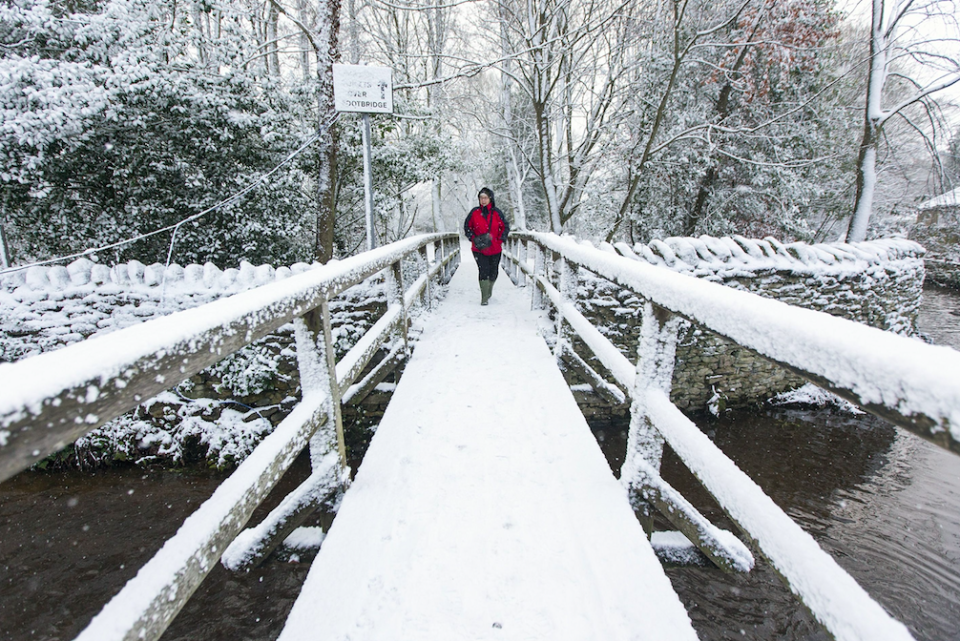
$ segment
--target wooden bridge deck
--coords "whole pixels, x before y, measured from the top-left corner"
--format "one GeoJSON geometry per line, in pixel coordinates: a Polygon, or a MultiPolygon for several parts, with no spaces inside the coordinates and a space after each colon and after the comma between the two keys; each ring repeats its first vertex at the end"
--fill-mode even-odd
{"type": "Polygon", "coordinates": [[[529,290],[517,289],[501,273],[490,306],[480,307],[476,267],[466,246],[463,260],[443,304],[434,312],[400,383],[287,622],[280,640],[365,639],[382,641],[479,639],[692,639],[697,637],[628,503],[537,330],[538,314],[529,311],[529,290]]]}

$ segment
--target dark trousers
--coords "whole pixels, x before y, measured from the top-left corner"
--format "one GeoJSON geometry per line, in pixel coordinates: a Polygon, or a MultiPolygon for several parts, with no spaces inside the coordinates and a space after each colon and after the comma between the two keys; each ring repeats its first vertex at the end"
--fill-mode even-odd
{"type": "Polygon", "coordinates": [[[497,253],[493,255],[487,256],[477,252],[473,252],[478,268],[480,281],[486,280],[495,281],[498,275],[498,269],[501,257],[501,253],[497,253]]]}

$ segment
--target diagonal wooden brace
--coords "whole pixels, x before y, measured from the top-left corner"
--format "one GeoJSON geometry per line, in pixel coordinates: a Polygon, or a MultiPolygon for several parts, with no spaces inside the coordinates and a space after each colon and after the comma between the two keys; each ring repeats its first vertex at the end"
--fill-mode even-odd
{"type": "Polygon", "coordinates": [[[556,347],[561,360],[575,371],[592,386],[595,391],[605,400],[612,405],[623,405],[626,401],[626,396],[620,388],[609,383],[576,353],[568,343],[564,342],[556,347]]]}
{"type": "Polygon", "coordinates": [[[363,401],[376,387],[381,382],[401,364],[406,358],[406,349],[402,342],[398,342],[394,347],[372,371],[359,382],[349,387],[344,393],[342,402],[352,405],[356,405],[363,401]]]}
{"type": "Polygon", "coordinates": [[[261,563],[298,527],[322,505],[335,511],[344,485],[342,477],[343,472],[335,452],[327,456],[327,465],[318,468],[296,489],[286,496],[276,508],[259,524],[240,533],[222,555],[221,562],[227,569],[234,571],[248,571],[261,563]]]}
{"type": "Polygon", "coordinates": [[[754,557],[745,544],[733,534],[714,525],[680,494],[645,463],[640,463],[637,473],[628,489],[631,503],[642,509],[645,505],[652,505],[675,527],[681,532],[708,558],[724,572],[748,572],[754,567],[754,557]]]}

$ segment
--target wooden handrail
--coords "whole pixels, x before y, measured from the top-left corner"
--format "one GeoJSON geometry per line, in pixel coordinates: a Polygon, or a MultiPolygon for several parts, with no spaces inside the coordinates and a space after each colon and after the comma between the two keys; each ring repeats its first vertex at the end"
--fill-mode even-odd
{"type": "Polygon", "coordinates": [[[960,353],[950,348],[932,345],[817,311],[805,309],[592,248],[551,234],[517,234],[515,240],[531,240],[547,249],[561,253],[565,259],[615,283],[774,362],[856,404],[860,407],[956,454],[960,454],[960,368],[960,353]]]}
{"type": "Polygon", "coordinates": [[[204,305],[143,323],[11,364],[0,365],[0,482],[68,445],[84,434],[215,363],[240,348],[268,334],[370,276],[396,263],[404,256],[440,239],[456,239],[456,234],[434,234],[411,238],[204,305]]]}

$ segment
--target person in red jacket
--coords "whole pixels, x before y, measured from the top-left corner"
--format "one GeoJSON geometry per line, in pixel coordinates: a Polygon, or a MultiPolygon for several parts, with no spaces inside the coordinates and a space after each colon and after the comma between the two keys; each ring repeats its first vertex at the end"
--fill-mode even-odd
{"type": "Polygon", "coordinates": [[[464,232],[472,244],[471,248],[478,266],[481,295],[481,305],[487,305],[492,293],[493,285],[497,278],[503,243],[506,239],[509,232],[509,227],[505,217],[496,207],[493,193],[489,188],[483,187],[478,194],[479,205],[468,214],[464,222],[464,232]]]}

